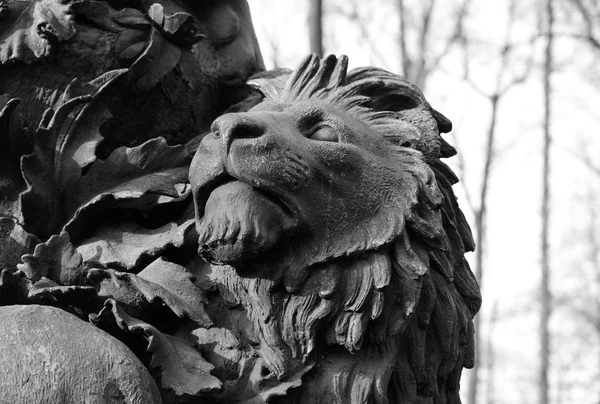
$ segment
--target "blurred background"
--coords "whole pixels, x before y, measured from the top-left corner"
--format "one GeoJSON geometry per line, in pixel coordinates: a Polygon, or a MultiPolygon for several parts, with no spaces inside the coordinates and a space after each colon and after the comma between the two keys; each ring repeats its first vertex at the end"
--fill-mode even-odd
{"type": "Polygon", "coordinates": [[[307,52],[349,55],[351,67],[375,65],[402,75],[421,87],[432,106],[454,121],[454,130],[445,137],[460,153],[447,161],[461,179],[455,190],[477,240],[478,250],[467,255],[480,283],[484,299],[477,321],[478,355],[475,369],[464,371],[461,392],[464,404],[539,403],[600,403],[600,143],[598,135],[600,124],[600,0],[369,0],[249,0],[266,67],[294,67],[307,52]]]}

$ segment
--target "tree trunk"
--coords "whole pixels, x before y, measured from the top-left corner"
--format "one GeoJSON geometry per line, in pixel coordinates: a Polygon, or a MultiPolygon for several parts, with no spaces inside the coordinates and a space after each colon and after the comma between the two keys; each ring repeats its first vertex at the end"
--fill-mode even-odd
{"type": "Polygon", "coordinates": [[[406,35],[407,37],[406,17],[405,13],[404,0],[398,0],[399,29],[399,40],[401,63],[402,74],[409,80],[411,79],[412,69],[412,62],[410,54],[408,52],[407,42],[406,35]]]}
{"type": "Polygon", "coordinates": [[[496,356],[495,347],[493,342],[496,328],[499,318],[499,302],[495,301],[493,305],[491,316],[489,320],[489,332],[487,340],[487,363],[488,373],[487,404],[495,404],[495,378],[496,370],[495,364],[496,356]]]}
{"type": "Polygon", "coordinates": [[[310,52],[318,54],[319,56],[323,56],[324,51],[323,44],[323,0],[310,0],[309,11],[309,30],[310,52]]]}
{"type": "MultiPolygon", "coordinates": [[[[487,216],[487,200],[489,187],[489,183],[494,155],[494,147],[497,118],[500,96],[496,94],[490,97],[492,111],[486,139],[486,147],[484,167],[479,197],[480,204],[479,208],[475,213],[476,243],[475,258],[475,275],[481,290],[483,290],[482,277],[483,279],[483,264],[485,248],[485,239],[487,216]]],[[[477,315],[474,320],[475,332],[475,358],[474,365],[470,373],[469,396],[469,404],[477,404],[479,381],[479,374],[481,362],[481,343],[482,341],[480,333],[481,325],[481,315],[477,315]]]]}
{"type": "Polygon", "coordinates": [[[554,14],[552,0],[547,0],[546,6],[547,20],[547,40],[545,52],[544,73],[544,121],[543,128],[544,132],[543,151],[543,180],[542,201],[541,262],[542,268],[541,285],[540,354],[541,358],[539,373],[539,404],[549,404],[549,383],[548,379],[550,362],[550,339],[549,322],[552,307],[550,286],[551,280],[551,275],[549,257],[549,235],[550,213],[550,152],[551,136],[550,132],[551,110],[551,76],[553,69],[553,55],[552,51],[554,14]]]}
{"type": "MultiPolygon", "coordinates": [[[[595,197],[595,193],[590,189],[588,193],[587,207],[588,211],[588,232],[587,237],[589,252],[589,261],[592,267],[593,273],[595,277],[595,290],[593,311],[591,317],[595,319],[600,319],[600,263],[599,259],[600,253],[600,247],[598,238],[596,225],[597,223],[597,209],[595,197]]],[[[600,341],[600,328],[597,321],[595,328],[600,341]]],[[[598,367],[600,370],[600,360],[598,363],[598,367]]],[[[600,404],[600,397],[598,401],[600,404]]]]}

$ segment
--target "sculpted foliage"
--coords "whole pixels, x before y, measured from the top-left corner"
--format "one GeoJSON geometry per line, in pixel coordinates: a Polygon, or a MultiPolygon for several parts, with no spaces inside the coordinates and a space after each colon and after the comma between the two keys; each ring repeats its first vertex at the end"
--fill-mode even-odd
{"type": "MultiPolygon", "coordinates": [[[[175,188],[186,181],[190,157],[186,144],[207,131],[213,119],[232,103],[245,97],[244,83],[249,76],[264,68],[250,19],[248,4],[243,0],[200,2],[181,0],[144,1],[50,0],[2,0],[0,7],[0,212],[17,219],[20,228],[44,241],[63,230],[68,230],[74,240],[85,238],[85,227],[90,218],[105,214],[116,203],[132,204],[151,195],[181,196],[175,188]]],[[[20,253],[32,252],[30,247],[20,253]]]]}

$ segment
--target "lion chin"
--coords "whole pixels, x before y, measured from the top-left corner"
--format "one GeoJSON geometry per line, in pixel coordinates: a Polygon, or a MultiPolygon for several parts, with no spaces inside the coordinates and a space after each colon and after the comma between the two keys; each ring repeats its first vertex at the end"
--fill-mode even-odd
{"type": "Polygon", "coordinates": [[[225,263],[231,264],[242,270],[252,266],[253,258],[258,257],[264,253],[273,251],[279,240],[284,239],[294,227],[295,221],[289,212],[281,202],[267,193],[239,180],[233,180],[218,187],[211,192],[208,198],[204,209],[205,215],[197,225],[197,229],[199,237],[199,255],[209,262],[218,264],[225,263]]]}

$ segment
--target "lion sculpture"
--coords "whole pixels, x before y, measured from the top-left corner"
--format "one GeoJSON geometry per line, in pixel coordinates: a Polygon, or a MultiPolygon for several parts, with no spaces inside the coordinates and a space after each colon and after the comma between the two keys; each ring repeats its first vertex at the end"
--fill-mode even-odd
{"type": "Polygon", "coordinates": [[[249,82],[261,95],[262,101],[245,113],[224,114],[213,123],[212,132],[203,139],[191,165],[190,178],[194,196],[200,256],[212,264],[200,275],[217,285],[224,305],[207,305],[216,328],[233,329],[252,346],[262,362],[261,374],[287,380],[303,378],[300,386],[271,401],[281,403],[459,403],[459,384],[462,368],[474,365],[473,318],[481,303],[478,286],[463,254],[474,248],[472,236],[450,186],[458,180],[441,159],[455,152],[438,134],[450,130],[450,122],[428,104],[419,89],[401,77],[376,68],[361,68],[347,72],[347,57],[307,57],[295,71],[278,70],[256,76],[249,82]]]}
{"type": "MultiPolygon", "coordinates": [[[[188,185],[184,183],[191,157],[183,146],[168,146],[163,138],[152,139],[137,148],[117,148],[106,161],[93,162],[82,173],[78,188],[91,194],[61,231],[41,240],[15,269],[3,262],[0,275],[0,316],[5,322],[0,345],[0,402],[54,401],[143,404],[148,403],[234,403],[315,404],[460,403],[459,385],[462,368],[474,365],[473,317],[482,303],[479,288],[463,254],[474,249],[472,235],[451,188],[458,179],[440,159],[455,153],[439,134],[451,130],[451,123],[429,105],[419,89],[399,76],[374,67],[347,71],[347,58],[309,56],[294,71],[278,69],[253,76],[247,98],[214,121],[210,133],[203,137],[191,162],[188,185]],[[94,191],[111,174],[110,187],[94,191]],[[127,180],[133,169],[142,181],[127,180]],[[180,184],[181,193],[170,190],[180,184]]],[[[42,141],[66,128],[74,139],[94,122],[96,107],[85,107],[74,127],[62,123],[69,111],[59,113],[39,131],[42,141]]],[[[44,161],[42,148],[23,161],[44,161]]],[[[26,179],[42,175],[22,164],[26,179]]]]}

